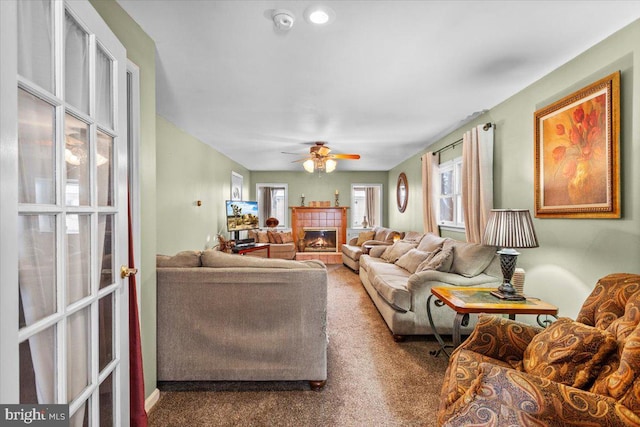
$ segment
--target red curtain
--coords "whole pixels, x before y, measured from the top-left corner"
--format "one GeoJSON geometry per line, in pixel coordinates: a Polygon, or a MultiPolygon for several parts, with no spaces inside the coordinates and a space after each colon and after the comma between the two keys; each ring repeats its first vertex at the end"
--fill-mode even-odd
{"type": "MultiPolygon", "coordinates": [[[[133,427],[147,427],[147,414],[145,410],[145,398],[140,331],[137,301],[136,276],[133,274],[129,276],[129,349],[130,355],[129,360],[130,368],[130,425],[133,427]]],[[[128,208],[128,216],[129,236],[128,240],[129,254],[129,267],[134,269],[135,265],[133,243],[132,223],[131,212],[131,204],[129,199],[128,208]]]]}

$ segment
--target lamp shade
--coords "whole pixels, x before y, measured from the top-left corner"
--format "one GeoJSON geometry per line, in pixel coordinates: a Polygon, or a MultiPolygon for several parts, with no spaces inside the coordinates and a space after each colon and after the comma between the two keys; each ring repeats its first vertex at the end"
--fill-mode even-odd
{"type": "Polygon", "coordinates": [[[307,159],[303,164],[304,169],[308,172],[311,173],[313,173],[315,169],[315,164],[313,160],[311,159],[307,159]]]}
{"type": "Polygon", "coordinates": [[[494,246],[502,248],[534,248],[539,246],[529,211],[525,209],[497,209],[491,211],[482,241],[484,245],[494,246]]]}

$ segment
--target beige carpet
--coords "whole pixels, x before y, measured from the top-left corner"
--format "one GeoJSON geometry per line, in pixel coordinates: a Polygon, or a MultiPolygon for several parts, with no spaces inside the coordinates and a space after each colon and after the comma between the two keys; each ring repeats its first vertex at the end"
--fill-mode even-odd
{"type": "Polygon", "coordinates": [[[402,343],[394,342],[388,329],[360,282],[357,274],[341,265],[330,265],[328,295],[328,378],[326,386],[320,391],[311,391],[306,382],[209,382],[160,384],[161,398],[149,415],[150,426],[425,426],[434,426],[441,384],[447,361],[443,355],[435,358],[428,353],[438,347],[433,337],[414,337],[402,343]]]}

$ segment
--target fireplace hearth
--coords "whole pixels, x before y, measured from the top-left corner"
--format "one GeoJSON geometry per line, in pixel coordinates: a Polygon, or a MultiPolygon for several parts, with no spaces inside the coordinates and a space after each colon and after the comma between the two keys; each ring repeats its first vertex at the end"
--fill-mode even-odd
{"type": "Polygon", "coordinates": [[[304,252],[338,252],[338,229],[335,227],[305,227],[304,229],[304,239],[303,237],[304,252]]]}

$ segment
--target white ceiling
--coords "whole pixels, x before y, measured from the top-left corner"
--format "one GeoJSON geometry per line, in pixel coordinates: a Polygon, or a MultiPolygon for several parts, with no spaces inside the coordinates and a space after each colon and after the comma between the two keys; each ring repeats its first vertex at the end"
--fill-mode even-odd
{"type": "Polygon", "coordinates": [[[156,43],[157,114],[251,170],[302,170],[300,163],[291,163],[308,152],[311,141],[327,141],[334,153],[361,153],[361,161],[339,161],[338,170],[388,170],[419,152],[475,112],[490,109],[640,16],[640,1],[289,1],[117,0],[120,4],[156,43]],[[335,19],[328,26],[318,27],[307,22],[302,15],[308,6],[321,3],[335,10],[335,19]],[[277,33],[270,18],[272,9],[289,9],[297,19],[288,33],[277,33]]]}

